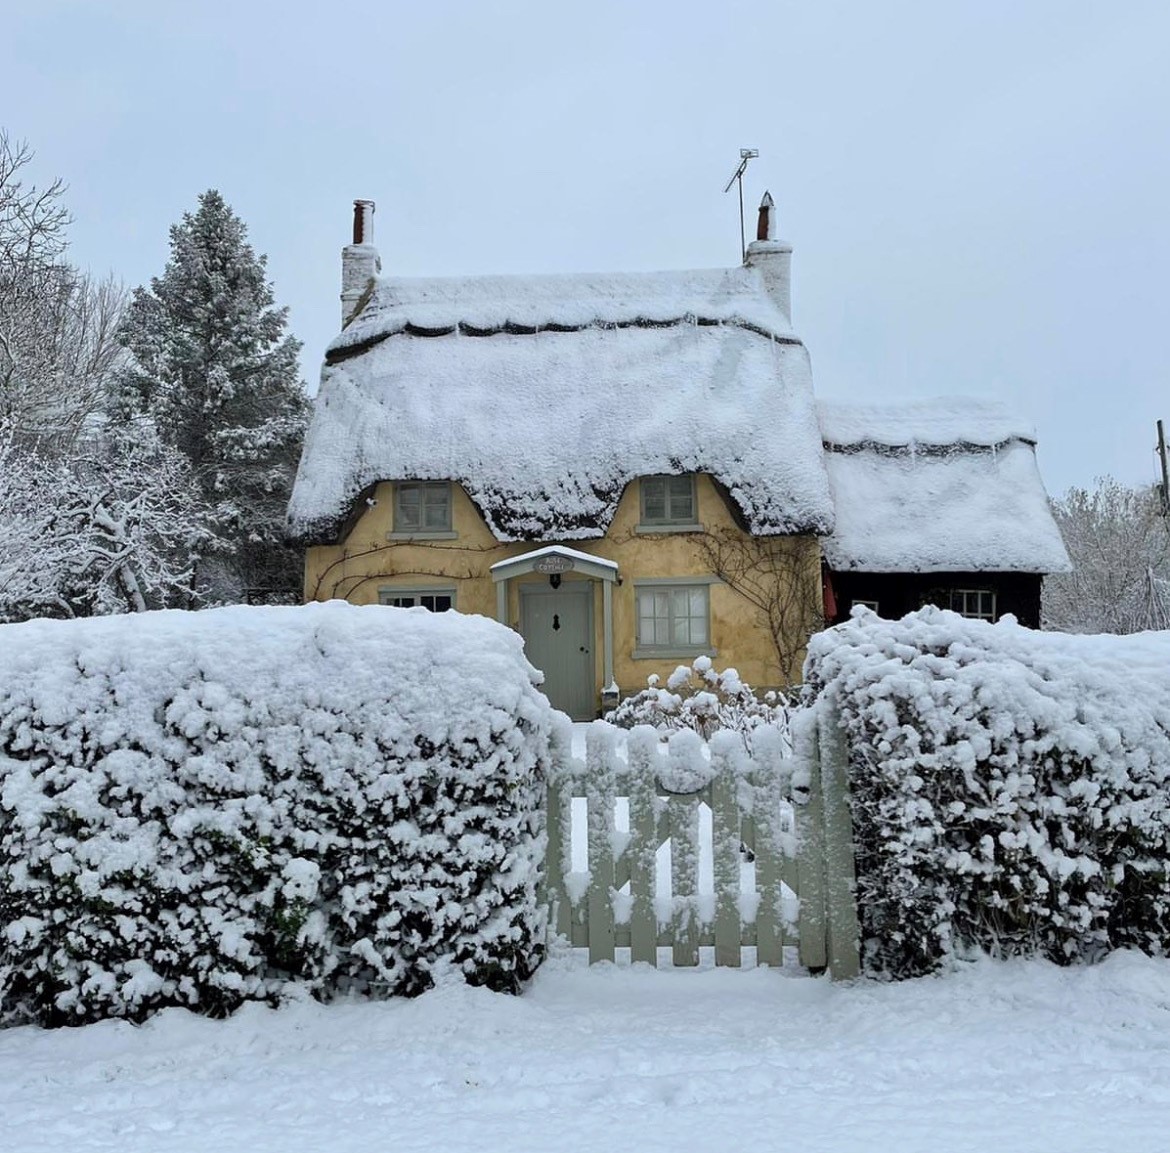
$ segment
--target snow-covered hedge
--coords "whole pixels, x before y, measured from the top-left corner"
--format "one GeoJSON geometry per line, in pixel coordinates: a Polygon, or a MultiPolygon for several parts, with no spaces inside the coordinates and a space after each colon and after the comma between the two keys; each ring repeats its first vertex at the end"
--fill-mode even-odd
{"type": "Polygon", "coordinates": [[[1170,633],[1085,637],[1033,632],[1008,619],[993,625],[932,608],[892,622],[858,609],[851,620],[812,639],[806,666],[807,692],[838,711],[850,745],[850,783],[864,952],[869,969],[901,976],[927,972],[953,953],[976,947],[995,954],[1038,953],[1062,963],[1096,957],[1112,947],[1133,946],[1157,954],[1170,948],[1170,633]]]}
{"type": "Polygon", "coordinates": [[[294,980],[322,997],[353,990],[380,995],[421,992],[441,965],[460,966],[470,980],[515,989],[542,957],[544,915],[536,894],[544,850],[543,788],[557,716],[535,687],[518,636],[485,618],[333,603],[295,608],[244,608],[0,626],[0,1020],[60,1023],[145,1014],[168,1004],[220,1015],[249,998],[275,998],[294,980]]]}

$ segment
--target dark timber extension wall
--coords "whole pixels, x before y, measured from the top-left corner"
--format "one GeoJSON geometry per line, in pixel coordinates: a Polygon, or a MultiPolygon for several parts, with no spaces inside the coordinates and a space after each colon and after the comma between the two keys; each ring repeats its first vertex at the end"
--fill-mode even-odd
{"type": "Polygon", "coordinates": [[[837,615],[829,624],[848,618],[849,612],[855,602],[877,602],[879,615],[894,620],[929,603],[950,608],[950,591],[960,589],[986,589],[996,593],[996,615],[1013,614],[1023,626],[1039,628],[1042,575],[1033,573],[972,573],[956,572],[898,573],[831,572],[830,577],[836,600],[837,615]]]}

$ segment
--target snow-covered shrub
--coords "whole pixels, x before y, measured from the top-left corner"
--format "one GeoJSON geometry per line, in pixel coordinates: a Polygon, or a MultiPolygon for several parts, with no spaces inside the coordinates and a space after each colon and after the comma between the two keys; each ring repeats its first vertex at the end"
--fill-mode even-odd
{"type": "Polygon", "coordinates": [[[248,998],[276,998],[289,981],[301,982],[320,998],[347,991],[410,995],[429,986],[437,966],[459,966],[470,980],[512,990],[534,970],[542,955],[544,913],[537,896],[544,849],[543,792],[556,716],[535,686],[518,636],[485,618],[333,603],[295,608],[244,608],[0,626],[0,1020],[67,1023],[120,1015],[137,1018],[168,1004],[220,1015],[248,998]]]}
{"type": "Polygon", "coordinates": [[[1033,632],[1007,618],[994,625],[928,607],[899,621],[886,621],[861,608],[846,622],[811,639],[806,667],[807,694],[838,714],[850,747],[849,774],[864,952],[869,969],[901,976],[928,972],[948,956],[974,948],[995,954],[1038,953],[1062,963],[1096,958],[1111,947],[1134,946],[1155,954],[1170,951],[1170,633],[1147,633],[1129,637],[1083,636],[1033,632]]]}
{"type": "Polygon", "coordinates": [[[683,729],[694,730],[705,740],[720,730],[740,732],[749,746],[751,734],[760,724],[779,728],[787,736],[790,707],[785,695],[770,691],[760,697],[740,679],[736,668],[717,671],[709,657],[699,656],[690,666],[678,665],[663,688],[657,675],[648,676],[646,689],[621,701],[604,719],[624,729],[645,724],[655,727],[661,736],[683,729]]]}

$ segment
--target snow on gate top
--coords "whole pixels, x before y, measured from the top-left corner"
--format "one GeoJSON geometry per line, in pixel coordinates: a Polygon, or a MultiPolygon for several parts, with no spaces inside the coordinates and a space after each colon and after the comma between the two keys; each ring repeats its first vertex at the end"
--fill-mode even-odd
{"type": "Polygon", "coordinates": [[[826,532],[834,521],[815,408],[808,354],[753,267],[662,273],[432,279],[378,278],[361,314],[331,345],[289,512],[292,533],[306,542],[331,540],[359,494],[380,479],[455,480],[463,485],[499,539],[584,540],[604,536],[626,484],[647,473],[705,472],[725,487],[753,533],[826,532]]]}

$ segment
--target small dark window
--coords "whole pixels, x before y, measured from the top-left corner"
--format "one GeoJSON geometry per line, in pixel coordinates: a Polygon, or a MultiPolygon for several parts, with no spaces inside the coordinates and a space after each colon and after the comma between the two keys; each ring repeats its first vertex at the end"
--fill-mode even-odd
{"type": "Polygon", "coordinates": [[[420,592],[416,593],[392,594],[383,594],[382,603],[394,607],[421,607],[433,612],[443,612],[451,610],[453,606],[454,596],[449,592],[420,592]]]}
{"type": "Polygon", "coordinates": [[[646,525],[656,525],[695,524],[696,518],[695,479],[693,475],[677,476],[653,476],[643,478],[640,483],[641,499],[641,524],[646,525]]]}
{"type": "Polygon", "coordinates": [[[996,621],[996,595],[994,591],[986,589],[955,589],[950,591],[950,608],[964,617],[992,621],[996,621]]]}
{"type": "Polygon", "coordinates": [[[401,482],[396,485],[394,527],[396,533],[416,532],[420,534],[449,531],[451,527],[451,486],[447,481],[437,482],[401,482]]]}

